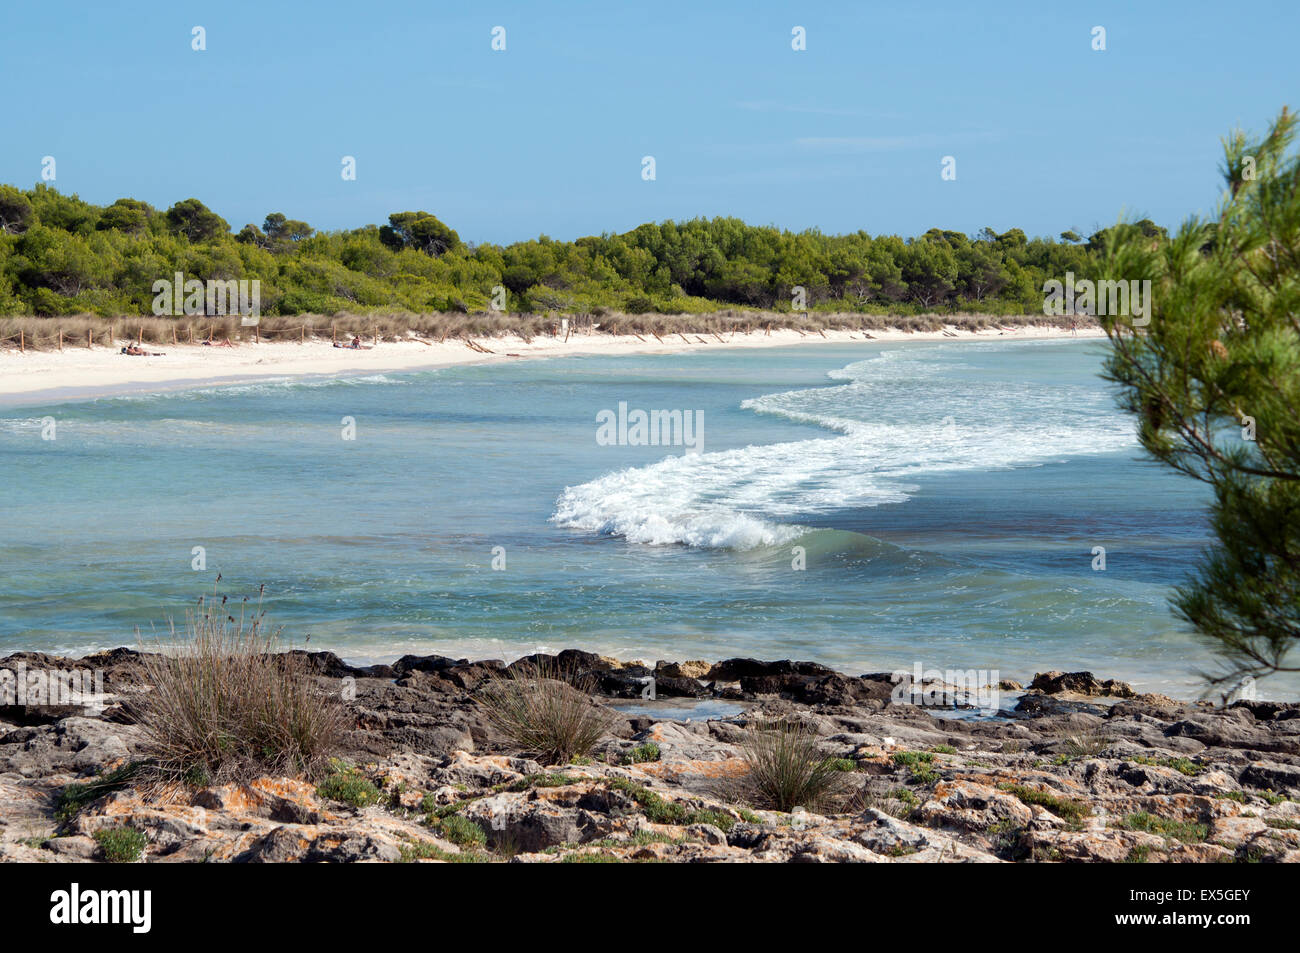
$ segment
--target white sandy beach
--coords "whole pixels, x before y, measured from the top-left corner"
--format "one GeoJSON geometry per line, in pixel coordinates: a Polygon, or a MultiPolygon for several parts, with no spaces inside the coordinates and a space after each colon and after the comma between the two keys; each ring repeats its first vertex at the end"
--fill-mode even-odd
{"type": "Polygon", "coordinates": [[[572,334],[567,341],[557,337],[536,337],[529,343],[517,336],[478,339],[475,343],[493,353],[476,351],[460,340],[441,343],[412,340],[379,344],[368,350],[335,349],[328,341],[242,343],[232,348],[192,345],[148,347],[163,352],[162,356],[128,356],[115,348],[70,348],[63,351],[0,351],[0,400],[10,403],[97,397],[117,394],[241,383],[259,379],[411,371],[456,365],[587,354],[669,353],[710,348],[786,346],[803,343],[994,340],[1038,339],[1103,336],[1099,329],[1080,330],[1076,335],[1065,329],[1029,327],[1012,331],[906,332],[901,330],[804,333],[788,329],[715,337],[711,335],[672,335],[661,342],[650,336],[611,336],[598,333],[572,334]]]}

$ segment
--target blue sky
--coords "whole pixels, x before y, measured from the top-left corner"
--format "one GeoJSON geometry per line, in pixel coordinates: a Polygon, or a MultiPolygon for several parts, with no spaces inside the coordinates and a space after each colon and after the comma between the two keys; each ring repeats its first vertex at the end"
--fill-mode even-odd
{"type": "Polygon", "coordinates": [[[128,195],[162,207],[195,195],[238,228],[277,210],[325,229],[361,226],[406,208],[432,211],[471,241],[507,242],[545,234],[565,240],[669,218],[733,214],[757,225],[913,235],[935,226],[973,232],[986,225],[1052,236],[1069,227],[1087,233],[1128,212],[1174,226],[1189,213],[1212,211],[1218,195],[1219,138],[1236,125],[1258,131],[1285,102],[1300,109],[1300,3],[1268,0],[1238,7],[1220,2],[750,2],[404,2],[329,0],[301,3],[235,0],[11,3],[0,14],[4,85],[10,103],[0,141],[0,181],[27,187],[39,179],[42,156],[55,156],[58,188],[101,204],[128,195]],[[1091,50],[1091,29],[1105,26],[1107,51],[1091,50]],[[339,176],[345,154],[357,158],[356,181],[339,176]],[[956,181],[939,177],[944,155],[956,157],[956,181]],[[506,27],[506,51],[491,50],[491,29],[506,27]],[[791,29],[806,28],[807,50],[791,50],[791,29]],[[206,51],[190,49],[195,24],[206,28],[206,51]],[[656,181],[640,177],[645,154],[656,157],[656,181]]]}

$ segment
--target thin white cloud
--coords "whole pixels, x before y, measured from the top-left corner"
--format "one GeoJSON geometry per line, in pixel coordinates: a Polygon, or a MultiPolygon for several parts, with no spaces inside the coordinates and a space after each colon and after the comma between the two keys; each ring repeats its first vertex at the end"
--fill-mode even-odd
{"type": "Polygon", "coordinates": [[[738,108],[748,111],[807,114],[816,115],[861,117],[867,115],[863,110],[829,106],[794,104],[767,100],[769,101],[744,101],[736,104],[738,108]]]}
{"type": "Polygon", "coordinates": [[[803,148],[823,151],[846,152],[875,152],[924,147],[934,144],[937,140],[932,136],[894,136],[890,137],[803,137],[795,140],[796,145],[803,148]]]}
{"type": "Polygon", "coordinates": [[[796,138],[792,143],[797,147],[804,150],[838,154],[849,154],[919,149],[950,148],[956,145],[992,140],[996,138],[995,134],[983,130],[957,132],[943,136],[932,134],[897,136],[804,137],[796,138]]]}

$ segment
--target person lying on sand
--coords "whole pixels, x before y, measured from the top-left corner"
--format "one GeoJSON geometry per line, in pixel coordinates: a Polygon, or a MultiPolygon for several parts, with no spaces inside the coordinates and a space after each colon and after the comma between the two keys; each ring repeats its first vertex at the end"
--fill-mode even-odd
{"type": "Polygon", "coordinates": [[[229,347],[235,347],[238,345],[234,344],[228,337],[219,342],[210,341],[203,341],[199,343],[204,346],[229,347]]]}
{"type": "Polygon", "coordinates": [[[332,345],[336,348],[347,349],[372,349],[368,346],[363,346],[360,341],[359,337],[354,336],[351,342],[347,344],[341,344],[336,342],[332,345]]]}
{"type": "Polygon", "coordinates": [[[122,348],[120,353],[135,356],[165,356],[165,352],[150,352],[141,348],[138,345],[132,344],[122,348]]]}

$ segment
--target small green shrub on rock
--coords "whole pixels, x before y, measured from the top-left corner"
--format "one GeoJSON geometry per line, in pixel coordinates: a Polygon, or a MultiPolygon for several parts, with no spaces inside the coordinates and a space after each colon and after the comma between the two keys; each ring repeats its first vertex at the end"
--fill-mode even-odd
{"type": "Polygon", "coordinates": [[[1205,841],[1208,836],[1208,826],[1204,824],[1161,817],[1147,812],[1136,812],[1123,818],[1117,825],[1125,829],[1156,834],[1188,843],[1200,843],[1205,841]]]}
{"type": "Polygon", "coordinates": [[[1058,816],[1071,821],[1080,821],[1091,813],[1091,808],[1083,802],[1061,797],[1023,785],[1006,783],[998,786],[1003,790],[1015,796],[1023,803],[1029,805],[1040,805],[1058,816]]]}
{"type": "Polygon", "coordinates": [[[127,827],[120,828],[106,828],[95,832],[93,836],[106,860],[117,863],[134,863],[143,857],[147,844],[147,837],[143,832],[127,827]]]}
{"type": "Polygon", "coordinates": [[[645,742],[633,748],[625,758],[625,764],[635,764],[660,761],[661,755],[661,750],[655,742],[645,742]]]}
{"type": "Polygon", "coordinates": [[[133,763],[121,766],[88,782],[75,782],[67,785],[60,791],[54,815],[58,821],[64,822],[72,819],[89,803],[105,795],[124,788],[140,771],[139,765],[133,763]]]}
{"type": "Polygon", "coordinates": [[[441,819],[439,829],[446,838],[459,846],[484,846],[487,840],[486,833],[476,822],[457,814],[453,814],[441,819]]]}
{"type": "Polygon", "coordinates": [[[379,803],[383,798],[381,793],[374,783],[355,768],[337,760],[333,760],[331,764],[332,772],[318,787],[316,792],[319,797],[348,804],[357,808],[363,808],[379,803]]]}

